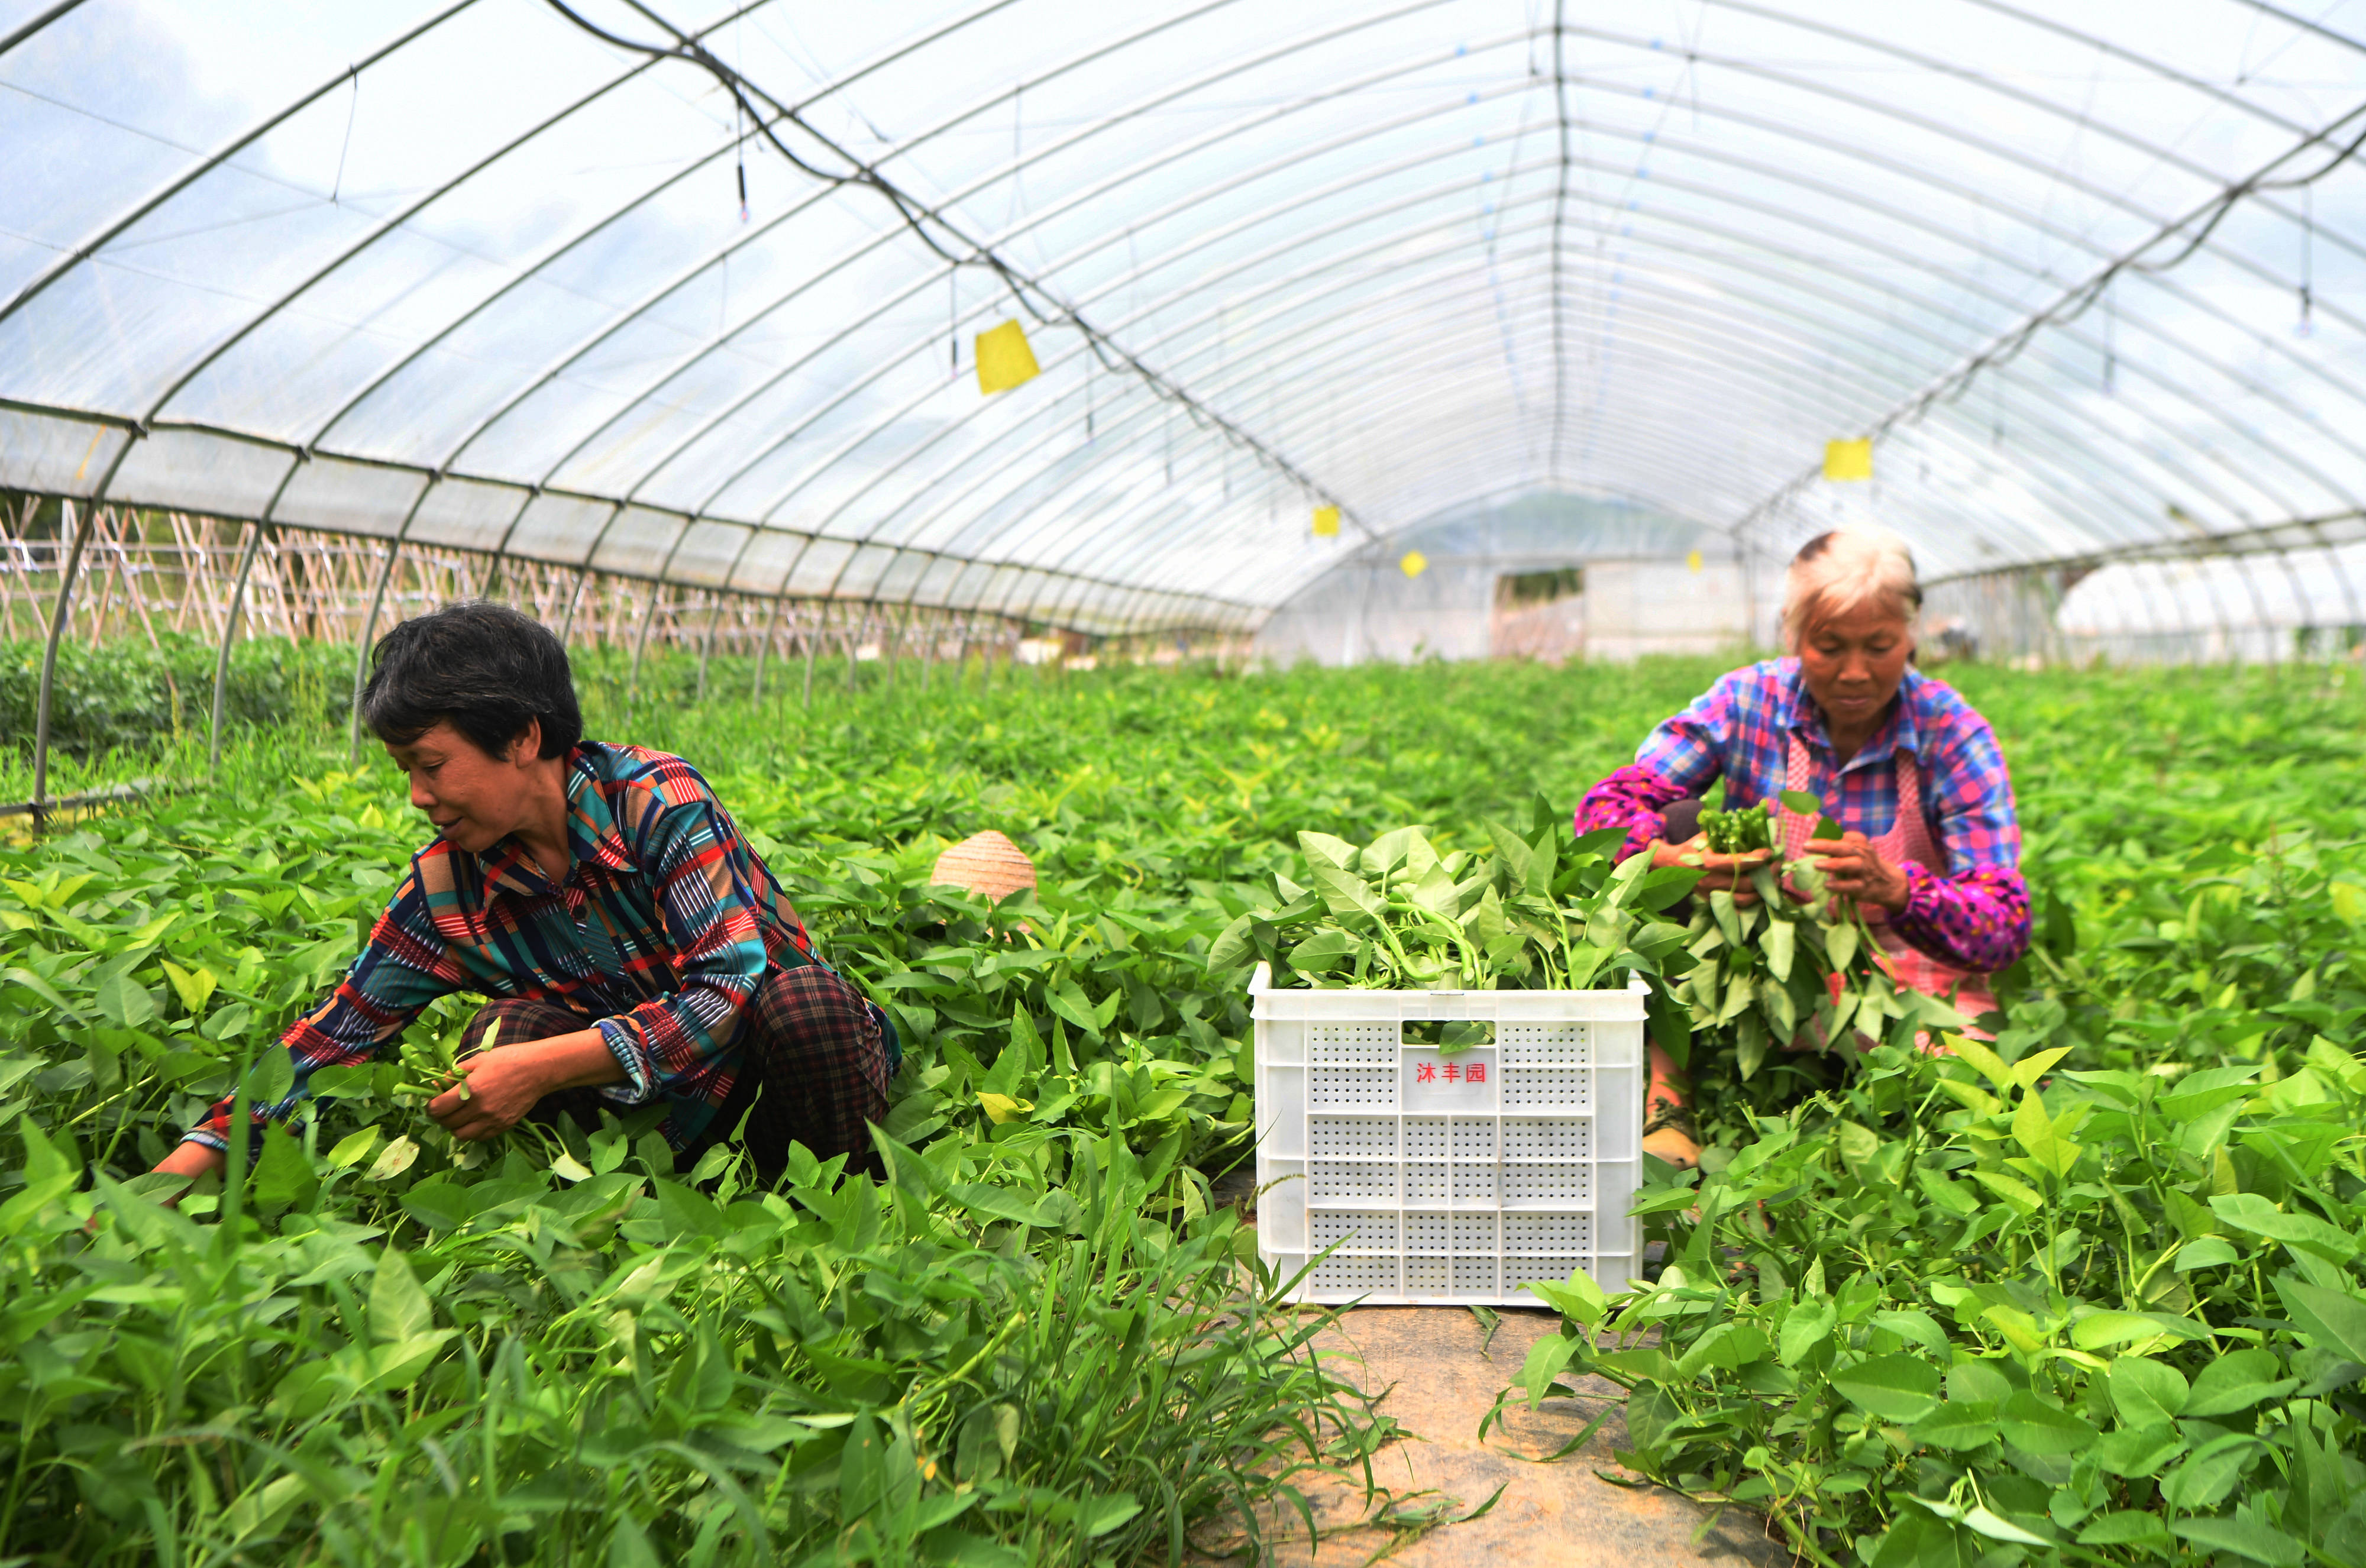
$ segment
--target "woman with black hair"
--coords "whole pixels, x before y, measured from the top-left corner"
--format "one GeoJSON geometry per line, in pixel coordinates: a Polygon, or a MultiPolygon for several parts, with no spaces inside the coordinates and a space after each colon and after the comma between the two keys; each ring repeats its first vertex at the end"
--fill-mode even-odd
{"type": "MultiPolygon", "coordinates": [[[[460,1140],[495,1139],[523,1119],[569,1112],[590,1130],[601,1108],[663,1103],[662,1131],[683,1170],[738,1130],[760,1174],[776,1175],[791,1141],[866,1168],[900,1049],[884,1013],[822,963],[777,883],[700,774],[676,756],[585,739],[566,652],[547,628],[508,606],[472,601],[400,624],[377,643],[361,715],[409,777],[411,801],[435,827],[342,984],[282,1036],[294,1066],[294,1089],[278,1103],[254,1108],[254,1122],[285,1121],[321,1068],[368,1061],[436,997],[463,990],[492,997],[467,1030],[461,1083],[429,1102],[428,1113],[460,1140]]],[[[225,1099],[157,1168],[195,1177],[224,1165],[232,1104],[225,1099]]]]}

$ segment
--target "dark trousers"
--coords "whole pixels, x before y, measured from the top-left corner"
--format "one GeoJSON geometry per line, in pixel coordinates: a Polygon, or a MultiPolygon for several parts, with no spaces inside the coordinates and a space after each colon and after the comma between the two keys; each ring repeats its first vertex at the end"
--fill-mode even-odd
{"type": "MultiPolygon", "coordinates": [[[[770,971],[742,1015],[740,1032],[727,1054],[731,1057],[729,1089],[704,1130],[676,1150],[676,1169],[688,1172],[711,1147],[730,1138],[745,1118],[744,1147],[761,1179],[775,1180],[784,1167],[789,1143],[800,1143],[820,1160],[849,1155],[848,1169],[877,1173],[877,1156],[868,1128],[886,1116],[889,1059],[880,1022],[858,992],[840,976],[817,965],[770,971]]],[[[585,1030],[592,1021],[569,1008],[543,1000],[503,998],[480,1009],[466,1037],[483,1045],[509,1045],[585,1030]]],[[[577,1088],[545,1096],[528,1114],[532,1120],[552,1123],[564,1112],[588,1132],[600,1126],[600,1111],[621,1109],[592,1088],[577,1088]]]]}

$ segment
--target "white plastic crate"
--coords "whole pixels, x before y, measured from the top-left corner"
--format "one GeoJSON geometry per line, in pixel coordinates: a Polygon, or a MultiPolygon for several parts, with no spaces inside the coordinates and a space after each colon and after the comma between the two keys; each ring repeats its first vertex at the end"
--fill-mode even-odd
{"type": "Polygon", "coordinates": [[[1627,1213],[1638,1181],[1646,1064],[1644,984],[1610,991],[1276,989],[1264,964],[1253,977],[1259,1254],[1289,1278],[1337,1242],[1298,1288],[1297,1299],[1320,1303],[1541,1305],[1523,1286],[1532,1280],[1560,1281],[1582,1267],[1607,1292],[1623,1289],[1637,1265],[1639,1226],[1627,1213]],[[1423,1021],[1491,1022],[1495,1039],[1449,1055],[1405,1039],[1406,1025],[1423,1021]]]}

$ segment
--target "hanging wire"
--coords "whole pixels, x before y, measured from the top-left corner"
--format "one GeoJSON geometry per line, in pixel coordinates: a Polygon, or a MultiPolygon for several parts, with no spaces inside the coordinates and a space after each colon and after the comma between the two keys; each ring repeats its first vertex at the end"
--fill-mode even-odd
{"type": "Polygon", "coordinates": [[[743,108],[735,94],[734,101],[735,116],[735,160],[739,206],[739,220],[744,224],[749,221],[750,217],[744,154],[745,141],[745,116],[743,108]]]}
{"type": "Polygon", "coordinates": [[[2296,335],[2305,338],[2313,334],[2313,243],[2314,238],[2313,186],[2303,188],[2302,252],[2299,293],[2300,317],[2295,328],[2296,335]]]}
{"type": "Polygon", "coordinates": [[[349,65],[353,91],[349,103],[348,122],[341,146],[339,162],[333,182],[331,200],[333,207],[338,204],[342,186],[342,178],[346,163],[357,111],[358,91],[358,65],[349,65]]]}
{"type": "Polygon", "coordinates": [[[2106,396],[2115,395],[2116,358],[2116,294],[2106,295],[2104,305],[2103,359],[2101,381],[2102,389],[2106,396]]]}

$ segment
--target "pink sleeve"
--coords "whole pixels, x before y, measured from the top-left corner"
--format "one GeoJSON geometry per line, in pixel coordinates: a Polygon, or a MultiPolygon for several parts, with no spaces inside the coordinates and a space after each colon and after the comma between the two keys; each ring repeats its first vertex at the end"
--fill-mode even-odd
{"type": "Polygon", "coordinates": [[[1904,866],[1910,888],[1907,908],[1893,919],[1894,929],[1912,946],[1944,963],[1976,973],[1992,973],[2009,966],[2026,951],[2032,928],[2027,887],[2018,869],[2009,867],[1976,867],[1946,876],[1916,863],[1904,866]]]}
{"type": "Polygon", "coordinates": [[[1639,764],[1630,764],[1617,771],[1588,791],[1574,815],[1574,830],[1579,836],[1609,828],[1625,828],[1628,836],[1621,856],[1641,851],[1660,830],[1662,811],[1669,805],[1686,796],[1686,788],[1639,764]]]}

